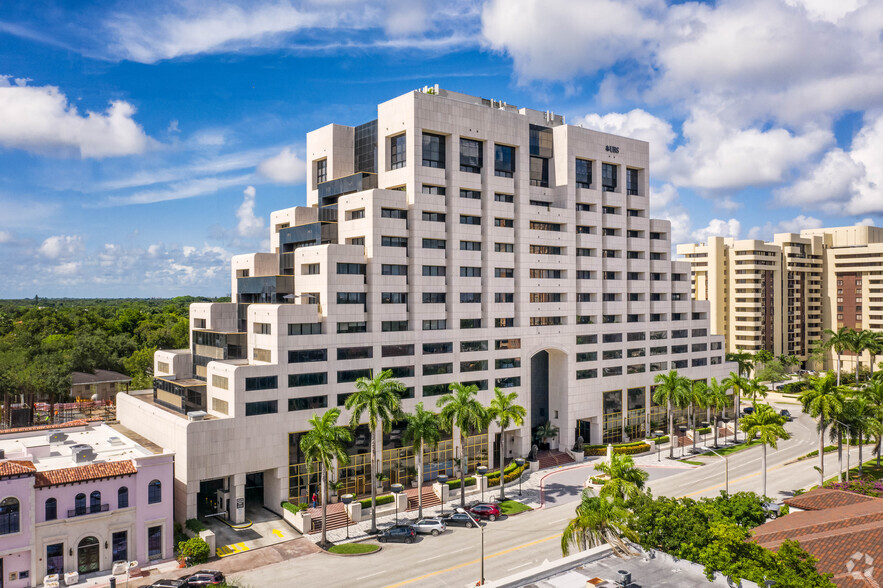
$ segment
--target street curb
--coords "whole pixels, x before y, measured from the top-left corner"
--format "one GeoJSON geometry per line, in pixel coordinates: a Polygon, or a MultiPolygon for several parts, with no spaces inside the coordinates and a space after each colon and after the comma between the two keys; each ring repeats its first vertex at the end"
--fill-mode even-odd
{"type": "Polygon", "coordinates": [[[378,544],[378,549],[374,551],[363,553],[344,554],[334,553],[324,549],[323,548],[322,552],[328,555],[338,557],[357,557],[368,556],[376,554],[382,551],[384,546],[378,544]]]}

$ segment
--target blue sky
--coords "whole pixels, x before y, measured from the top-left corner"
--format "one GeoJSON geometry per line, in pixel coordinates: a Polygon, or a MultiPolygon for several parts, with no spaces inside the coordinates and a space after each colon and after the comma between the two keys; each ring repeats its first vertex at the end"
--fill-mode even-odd
{"type": "Polygon", "coordinates": [[[651,141],[652,215],[672,220],[675,242],[702,241],[710,235],[771,239],[774,232],[883,221],[883,3],[872,0],[720,0],[716,2],[666,2],[662,0],[386,0],[280,0],[243,3],[189,0],[144,2],[5,2],[0,17],[0,250],[0,297],[226,295],[229,291],[229,256],[266,248],[269,212],[304,202],[304,133],[332,122],[353,125],[375,118],[376,104],[427,84],[566,115],[568,122],[651,141]]]}

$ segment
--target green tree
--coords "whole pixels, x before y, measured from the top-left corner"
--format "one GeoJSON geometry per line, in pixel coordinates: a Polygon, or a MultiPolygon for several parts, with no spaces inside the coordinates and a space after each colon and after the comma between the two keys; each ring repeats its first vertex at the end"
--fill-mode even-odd
{"type": "Polygon", "coordinates": [[[845,388],[836,383],[834,373],[828,372],[824,377],[810,378],[810,387],[803,392],[799,398],[805,412],[814,418],[818,419],[819,441],[819,464],[820,486],[824,484],[824,457],[825,433],[828,426],[842,410],[845,388]]]}
{"type": "Polygon", "coordinates": [[[314,463],[318,463],[321,469],[321,473],[322,531],[322,536],[320,544],[324,547],[328,545],[326,530],[328,482],[328,472],[333,466],[335,458],[340,468],[348,463],[347,445],[352,441],[351,431],[346,427],[337,425],[338,419],[341,413],[340,409],[335,407],[320,415],[314,414],[309,420],[310,429],[300,438],[300,448],[309,467],[314,463]]]}
{"type": "Polygon", "coordinates": [[[601,498],[611,499],[622,502],[641,493],[649,476],[647,472],[637,467],[631,455],[621,455],[615,453],[611,455],[610,461],[601,461],[594,466],[595,470],[607,475],[609,479],[605,482],[600,492],[601,498]]]}
{"type": "Polygon", "coordinates": [[[768,394],[768,390],[767,386],[763,384],[761,379],[757,377],[750,379],[747,383],[747,387],[742,389],[742,393],[750,399],[753,405],[757,402],[758,397],[765,398],[768,394]]]}
{"type": "Polygon", "coordinates": [[[863,476],[863,443],[868,438],[875,438],[879,446],[883,433],[883,427],[878,416],[878,410],[870,396],[863,390],[846,400],[840,419],[846,423],[853,438],[857,439],[859,455],[859,477],[863,476]]]}
{"type": "MultiPolygon", "coordinates": [[[[405,386],[397,380],[393,379],[391,370],[385,370],[371,378],[360,377],[356,382],[356,391],[345,399],[345,408],[351,412],[351,426],[356,429],[364,414],[367,420],[370,431],[371,457],[371,476],[372,482],[377,474],[376,437],[378,428],[382,427],[385,432],[391,431],[391,425],[400,415],[400,394],[405,390],[405,386]]],[[[376,518],[376,484],[371,483],[371,501],[372,508],[370,533],[377,533],[376,518]]]]}
{"type": "Polygon", "coordinates": [[[692,441],[693,449],[696,450],[696,431],[697,427],[696,416],[696,408],[703,408],[707,406],[707,383],[701,380],[690,381],[688,391],[689,411],[691,420],[692,436],[692,441]]]}
{"type": "Polygon", "coordinates": [[[844,326],[839,328],[836,332],[828,328],[823,332],[828,335],[828,339],[822,342],[819,349],[824,351],[833,350],[837,356],[836,372],[837,378],[836,383],[837,387],[841,385],[841,377],[842,355],[843,351],[849,349],[853,339],[853,332],[851,328],[844,326]]]}
{"type": "Polygon", "coordinates": [[[739,373],[731,372],[728,377],[724,379],[723,384],[734,391],[733,397],[734,403],[734,441],[737,441],[737,433],[739,429],[740,405],[740,398],[742,393],[750,387],[750,381],[741,375],[741,369],[739,373]]]}
{"type": "Polygon", "coordinates": [[[630,513],[620,502],[610,499],[591,496],[587,490],[583,490],[580,503],[575,510],[576,516],[568,523],[563,532],[561,540],[562,556],[569,556],[571,546],[577,547],[581,551],[607,543],[619,557],[633,554],[625,540],[638,541],[638,535],[629,528],[630,513]]]}
{"type": "Polygon", "coordinates": [[[866,348],[870,355],[870,378],[874,378],[875,370],[876,356],[883,352],[883,333],[874,331],[868,331],[872,335],[866,342],[866,348]]]}
{"type": "Polygon", "coordinates": [[[460,482],[461,508],[465,508],[465,474],[468,466],[466,458],[466,445],[467,435],[472,431],[480,431],[487,427],[489,421],[487,411],[476,398],[478,387],[473,384],[469,386],[456,382],[449,385],[450,393],[439,398],[437,404],[440,409],[440,420],[445,430],[452,431],[455,426],[459,429],[460,437],[460,482]]]}
{"type": "Polygon", "coordinates": [[[670,444],[670,458],[674,458],[674,438],[673,407],[684,408],[689,402],[691,383],[689,379],[679,375],[675,369],[666,374],[658,374],[654,380],[657,385],[653,393],[653,401],[658,405],[666,405],[669,427],[669,435],[672,440],[670,444]]]}
{"type": "MultiPolygon", "coordinates": [[[[761,364],[765,366],[769,362],[773,360],[775,356],[769,351],[765,349],[757,350],[754,355],[756,369],[761,364]]],[[[754,370],[757,372],[757,369],[754,370]]]]}
{"type": "MultiPolygon", "coordinates": [[[[866,383],[861,392],[862,396],[867,399],[871,407],[873,407],[875,417],[883,429],[883,379],[879,378],[873,378],[866,383]]],[[[883,443],[878,437],[877,448],[877,466],[881,466],[881,447],[883,443]]]]}
{"type": "Polygon", "coordinates": [[[766,363],[762,369],[758,371],[757,378],[759,381],[772,382],[778,382],[786,379],[786,371],[785,366],[780,359],[775,359],[766,363]]]}
{"type": "Polygon", "coordinates": [[[512,425],[519,427],[523,424],[527,409],[516,403],[518,392],[504,393],[500,387],[494,387],[494,396],[488,407],[488,416],[490,420],[496,421],[500,428],[500,458],[499,462],[500,476],[500,502],[505,501],[505,478],[504,474],[505,460],[505,432],[512,425]]]}
{"type": "Polygon", "coordinates": [[[411,444],[417,465],[418,499],[418,520],[423,518],[422,488],[424,475],[423,470],[424,466],[423,459],[424,449],[428,447],[433,448],[437,447],[440,437],[438,415],[425,409],[422,401],[416,405],[414,414],[407,415],[407,425],[403,435],[405,442],[411,444]]]}
{"type": "Polygon", "coordinates": [[[738,367],[737,371],[738,375],[748,377],[754,365],[753,360],[753,356],[750,352],[740,349],[732,353],[727,353],[725,357],[728,362],[736,362],[738,367]]]}
{"type": "Polygon", "coordinates": [[[144,347],[136,350],[128,357],[123,360],[123,364],[127,374],[132,378],[131,386],[133,390],[152,388],[153,363],[153,359],[157,349],[154,347],[144,347]]]}
{"type": "Polygon", "coordinates": [[[535,436],[538,439],[543,443],[548,439],[554,439],[559,433],[559,428],[549,421],[547,421],[538,427],[535,436]]]}
{"type": "Polygon", "coordinates": [[[741,429],[745,432],[747,441],[758,438],[762,446],[762,494],[766,496],[767,484],[767,445],[777,449],[777,440],[790,438],[783,426],[786,421],[785,417],[778,414],[770,405],[762,404],[755,404],[753,412],[742,418],[741,429]]]}
{"type": "Polygon", "coordinates": [[[723,383],[719,383],[716,378],[711,378],[709,382],[706,394],[708,406],[714,410],[714,417],[712,420],[714,431],[714,443],[716,448],[718,444],[718,430],[717,415],[719,411],[724,411],[724,417],[726,408],[731,402],[730,396],[726,392],[731,388],[723,383]]]}
{"type": "Polygon", "coordinates": [[[853,330],[849,343],[848,349],[855,354],[855,383],[858,384],[860,380],[859,375],[862,354],[876,343],[877,334],[869,330],[853,330]]]}

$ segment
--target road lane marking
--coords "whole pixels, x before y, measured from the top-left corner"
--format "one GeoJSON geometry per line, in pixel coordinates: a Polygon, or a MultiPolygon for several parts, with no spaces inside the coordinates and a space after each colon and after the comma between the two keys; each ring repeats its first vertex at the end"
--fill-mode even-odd
{"type": "Polygon", "coordinates": [[[363,579],[368,578],[386,573],[386,570],[382,570],[372,574],[360,576],[363,579]]]}
{"type": "MultiPolygon", "coordinates": [[[[386,588],[395,588],[423,580],[459,569],[471,565],[479,563],[480,559],[475,559],[451,567],[426,574],[387,586],[386,588]]],[[[547,537],[510,548],[492,554],[485,557],[486,560],[513,552],[521,549],[539,544],[554,539],[560,538],[562,534],[558,534],[547,537]]]]}

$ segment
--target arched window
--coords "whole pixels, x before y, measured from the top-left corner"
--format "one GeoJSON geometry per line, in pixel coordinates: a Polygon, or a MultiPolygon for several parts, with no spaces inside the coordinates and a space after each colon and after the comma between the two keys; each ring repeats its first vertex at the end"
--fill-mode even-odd
{"type": "Polygon", "coordinates": [[[0,502],[0,535],[15,533],[20,532],[20,519],[19,515],[20,507],[19,501],[15,498],[9,497],[0,502]]]}
{"type": "Polygon", "coordinates": [[[90,513],[101,512],[101,495],[100,491],[93,491],[90,496],[90,513]]]}
{"type": "Polygon", "coordinates": [[[54,498],[48,498],[45,503],[45,520],[57,520],[57,500],[54,498]]]}
{"type": "Polygon", "coordinates": [[[86,495],[83,493],[78,493],[75,498],[75,515],[79,516],[87,513],[86,505],[86,495]]]}
{"type": "Polygon", "coordinates": [[[151,504],[160,503],[162,499],[162,491],[161,482],[158,480],[154,480],[149,483],[148,488],[148,503],[151,504]]]}
{"type": "Polygon", "coordinates": [[[127,487],[120,487],[118,490],[118,508],[122,509],[123,508],[127,508],[129,505],[129,500],[128,491],[127,487]]]}

